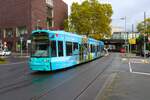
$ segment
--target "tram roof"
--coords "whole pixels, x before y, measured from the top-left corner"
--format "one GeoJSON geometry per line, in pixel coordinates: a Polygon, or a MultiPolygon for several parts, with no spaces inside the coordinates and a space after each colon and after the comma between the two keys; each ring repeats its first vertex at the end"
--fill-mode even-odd
{"type": "Polygon", "coordinates": [[[102,47],[104,44],[104,42],[103,41],[99,41],[99,43],[102,47]]]}
{"type": "MultiPolygon", "coordinates": [[[[45,32],[49,34],[59,34],[71,36],[81,38],[85,37],[83,35],[79,35],[75,33],[68,32],[61,30],[35,30],[31,32],[33,33],[32,34],[36,33],[37,32],[45,32]]],[[[98,42],[101,42],[99,41],[97,40],[92,38],[88,38],[89,41],[98,42]]],[[[103,45],[105,44],[101,41],[102,42],[99,44],[103,45]]]]}
{"type": "Polygon", "coordinates": [[[81,39],[82,36],[75,33],[68,32],[61,30],[55,30],[57,31],[49,30],[36,30],[32,31],[32,35],[33,34],[36,32],[45,32],[51,34],[49,33],[58,34],[67,35],[71,36],[80,37],[81,39]]]}

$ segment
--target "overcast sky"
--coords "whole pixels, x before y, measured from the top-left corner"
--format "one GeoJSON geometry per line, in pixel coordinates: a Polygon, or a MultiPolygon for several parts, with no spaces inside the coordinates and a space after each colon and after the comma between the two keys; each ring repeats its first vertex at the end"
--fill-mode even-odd
{"type": "MultiPolygon", "coordinates": [[[[99,1],[104,3],[108,3],[112,4],[113,12],[114,12],[112,18],[112,22],[113,26],[124,27],[124,21],[119,19],[126,16],[127,18],[127,29],[130,30],[131,30],[131,27],[133,23],[135,28],[136,26],[136,24],[141,21],[143,20],[144,16],[144,12],[146,12],[146,17],[150,17],[150,0],[99,0],[99,1]]],[[[70,7],[72,3],[72,2],[76,1],[74,2],[80,2],[80,3],[84,0],[64,0],[68,5],[70,7]]]]}

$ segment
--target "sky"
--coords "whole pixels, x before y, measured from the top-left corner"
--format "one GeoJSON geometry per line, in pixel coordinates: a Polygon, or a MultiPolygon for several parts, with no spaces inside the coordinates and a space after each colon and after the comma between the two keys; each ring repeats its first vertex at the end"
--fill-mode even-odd
{"type": "MultiPolygon", "coordinates": [[[[112,24],[115,27],[120,27],[124,28],[125,26],[125,21],[120,19],[121,18],[125,17],[126,15],[126,22],[127,30],[132,30],[132,23],[134,26],[134,30],[135,30],[137,23],[138,23],[144,19],[144,12],[146,12],[146,17],[150,17],[150,0],[98,0],[102,3],[109,3],[111,4],[113,9],[112,24]]],[[[69,9],[73,1],[74,2],[78,2],[80,3],[85,0],[64,0],[68,5],[69,9]]]]}

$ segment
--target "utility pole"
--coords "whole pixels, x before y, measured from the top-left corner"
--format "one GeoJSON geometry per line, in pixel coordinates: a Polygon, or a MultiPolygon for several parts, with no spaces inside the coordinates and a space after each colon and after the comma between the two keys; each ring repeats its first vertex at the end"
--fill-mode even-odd
{"type": "Polygon", "coordinates": [[[124,28],[125,28],[124,31],[125,29],[124,35],[125,33],[124,41],[125,39],[125,46],[126,54],[129,53],[129,49],[128,40],[128,33],[126,31],[126,16],[122,18],[120,18],[120,19],[125,21],[124,25],[125,23],[124,28]]]}
{"type": "Polygon", "coordinates": [[[145,53],[146,47],[146,43],[145,39],[146,27],[146,12],[144,12],[144,53],[143,51],[144,55],[144,60],[146,57],[145,53]]]}
{"type": "Polygon", "coordinates": [[[127,50],[127,39],[128,37],[126,31],[126,15],[125,17],[125,42],[126,52],[127,50]]]}
{"type": "MultiPolygon", "coordinates": [[[[134,33],[134,25],[132,23],[132,39],[134,39],[134,35],[133,37],[134,33]]],[[[132,42],[130,45],[130,53],[132,53],[132,42]]]]}

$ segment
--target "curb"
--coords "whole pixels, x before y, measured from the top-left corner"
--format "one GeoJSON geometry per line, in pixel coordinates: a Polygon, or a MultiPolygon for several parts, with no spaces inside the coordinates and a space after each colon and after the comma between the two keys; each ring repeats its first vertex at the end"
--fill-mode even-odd
{"type": "Polygon", "coordinates": [[[16,58],[29,58],[31,56],[13,56],[16,58]]]}

